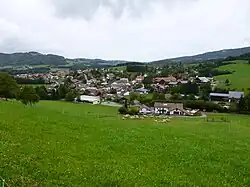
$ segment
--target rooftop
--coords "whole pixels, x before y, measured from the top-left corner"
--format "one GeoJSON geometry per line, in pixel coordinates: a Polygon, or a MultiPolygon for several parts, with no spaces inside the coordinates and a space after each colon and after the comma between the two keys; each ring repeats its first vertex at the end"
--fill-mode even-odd
{"type": "Polygon", "coordinates": [[[229,94],[221,93],[210,93],[210,98],[211,96],[216,97],[229,97],[229,94]]]}

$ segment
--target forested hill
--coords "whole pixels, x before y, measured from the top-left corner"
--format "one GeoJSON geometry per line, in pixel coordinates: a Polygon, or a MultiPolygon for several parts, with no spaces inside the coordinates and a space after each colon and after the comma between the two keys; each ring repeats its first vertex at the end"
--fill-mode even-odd
{"type": "MultiPolygon", "coordinates": [[[[12,54],[0,53],[0,66],[8,66],[31,65],[44,65],[57,66],[66,65],[80,67],[97,67],[116,66],[120,64],[133,64],[138,62],[132,62],[117,60],[113,60],[91,59],[82,58],[72,59],[67,59],[62,56],[55,55],[51,54],[43,54],[36,52],[29,52],[25,53],[14,53],[12,54]]],[[[180,62],[185,63],[198,62],[202,62],[215,59],[225,59],[229,57],[234,57],[239,56],[246,53],[250,53],[250,47],[245,47],[247,48],[229,49],[218,51],[210,52],[193,56],[189,56],[169,59],[159,60],[161,61],[154,61],[150,64],[157,65],[161,65],[165,64],[169,62],[180,62]]]]}
{"type": "Polygon", "coordinates": [[[246,53],[250,53],[250,47],[246,47],[244,48],[228,49],[217,51],[209,52],[197,55],[191,56],[187,56],[175,58],[161,60],[152,62],[152,64],[156,65],[160,65],[165,64],[171,62],[180,62],[184,63],[199,62],[211,60],[216,59],[224,59],[231,56],[232,57],[240,56],[241,55],[246,53]]]}
{"type": "Polygon", "coordinates": [[[0,66],[10,66],[31,65],[42,65],[59,66],[64,65],[84,67],[99,67],[114,66],[119,64],[128,63],[128,61],[111,60],[93,59],[80,58],[72,59],[66,59],[65,57],[51,54],[43,54],[36,52],[29,52],[25,53],[14,53],[10,54],[4,53],[0,53],[0,66]]]}
{"type": "Polygon", "coordinates": [[[35,52],[30,52],[26,53],[14,53],[12,54],[0,53],[0,66],[6,66],[10,65],[14,66],[23,65],[62,65],[67,64],[67,62],[65,58],[61,56],[50,54],[48,54],[46,55],[35,52]]]}

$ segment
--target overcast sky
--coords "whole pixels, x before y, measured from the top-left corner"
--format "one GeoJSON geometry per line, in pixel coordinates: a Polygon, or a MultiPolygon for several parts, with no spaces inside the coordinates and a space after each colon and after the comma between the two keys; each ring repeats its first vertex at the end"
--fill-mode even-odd
{"type": "Polygon", "coordinates": [[[45,53],[53,53],[70,57],[78,57],[112,59],[147,61],[194,54],[221,49],[250,46],[250,0],[0,0],[0,52],[11,52],[34,51],[45,53]]]}

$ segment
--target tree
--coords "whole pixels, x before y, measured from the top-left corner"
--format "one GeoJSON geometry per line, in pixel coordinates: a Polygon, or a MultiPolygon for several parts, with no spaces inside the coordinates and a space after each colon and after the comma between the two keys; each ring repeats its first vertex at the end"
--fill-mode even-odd
{"type": "Polygon", "coordinates": [[[77,95],[73,93],[75,92],[71,91],[67,93],[65,99],[66,101],[70,101],[70,102],[74,101],[74,100],[76,96],[77,95]]]}
{"type": "Polygon", "coordinates": [[[22,88],[20,92],[19,98],[23,104],[28,105],[32,105],[39,102],[40,98],[33,87],[29,86],[26,86],[22,88]]]}
{"type": "Polygon", "coordinates": [[[226,85],[228,86],[230,82],[228,78],[225,82],[226,85]]]}
{"type": "Polygon", "coordinates": [[[250,111],[250,95],[248,95],[243,99],[245,99],[247,111],[250,111]]]}
{"type": "Polygon", "coordinates": [[[51,98],[53,100],[59,100],[60,98],[59,97],[59,93],[58,89],[52,89],[51,98]]]}
{"type": "Polygon", "coordinates": [[[210,83],[205,83],[207,84],[202,84],[200,87],[200,91],[203,92],[204,92],[209,95],[212,91],[212,88],[210,83]]]}
{"type": "Polygon", "coordinates": [[[58,87],[59,97],[60,99],[64,99],[69,90],[68,89],[66,86],[62,85],[60,85],[59,89],[58,87]]]}
{"type": "Polygon", "coordinates": [[[119,108],[119,113],[122,114],[127,114],[128,110],[126,109],[128,108],[123,107],[119,108]]]}
{"type": "Polygon", "coordinates": [[[165,100],[165,94],[161,93],[158,93],[157,92],[153,93],[152,101],[153,100],[165,100]]]}
{"type": "Polygon", "coordinates": [[[186,84],[182,84],[180,87],[180,92],[176,92],[178,93],[187,94],[195,94],[195,95],[199,93],[199,87],[196,83],[192,83],[190,82],[186,84]]]}
{"type": "Polygon", "coordinates": [[[176,93],[172,95],[170,99],[175,101],[176,100],[181,100],[182,98],[180,94],[176,93]]]}
{"type": "Polygon", "coordinates": [[[17,90],[18,92],[18,86],[16,82],[10,74],[6,73],[1,73],[0,71],[0,97],[2,97],[6,98],[7,101],[9,97],[10,98],[13,97],[16,92],[17,90]]]}
{"type": "Polygon", "coordinates": [[[138,100],[139,96],[139,95],[135,93],[131,93],[130,95],[130,99],[131,101],[138,100]]]}
{"type": "Polygon", "coordinates": [[[243,96],[240,98],[240,100],[238,104],[238,111],[240,112],[248,110],[247,109],[247,105],[246,101],[243,96]]]}
{"type": "Polygon", "coordinates": [[[147,78],[146,76],[142,82],[144,85],[149,85],[153,83],[153,76],[147,76],[147,78]]]}
{"type": "Polygon", "coordinates": [[[49,99],[49,96],[45,87],[43,86],[39,87],[37,87],[35,88],[36,92],[40,98],[41,100],[45,100],[49,99]]]}
{"type": "Polygon", "coordinates": [[[248,64],[250,64],[250,60],[249,59],[248,64]]]}
{"type": "Polygon", "coordinates": [[[190,94],[188,97],[188,100],[196,100],[196,98],[194,94],[190,94]]]}
{"type": "Polygon", "coordinates": [[[138,115],[139,113],[139,109],[136,107],[131,107],[128,111],[129,114],[132,115],[138,115]]]}
{"type": "Polygon", "coordinates": [[[205,91],[201,91],[200,98],[201,100],[205,101],[209,101],[210,97],[209,98],[209,93],[205,91]]]}

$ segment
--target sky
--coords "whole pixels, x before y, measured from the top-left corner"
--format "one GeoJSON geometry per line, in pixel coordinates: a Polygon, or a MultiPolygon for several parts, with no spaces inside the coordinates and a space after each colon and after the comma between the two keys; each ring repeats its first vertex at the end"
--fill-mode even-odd
{"type": "Polygon", "coordinates": [[[82,57],[83,58],[100,58],[110,60],[150,61],[187,55],[191,55],[216,50],[241,47],[250,46],[250,0],[0,0],[0,52],[4,52],[8,53],[19,52],[35,51],[43,53],[51,53],[61,55],[70,58],[82,57]]]}

